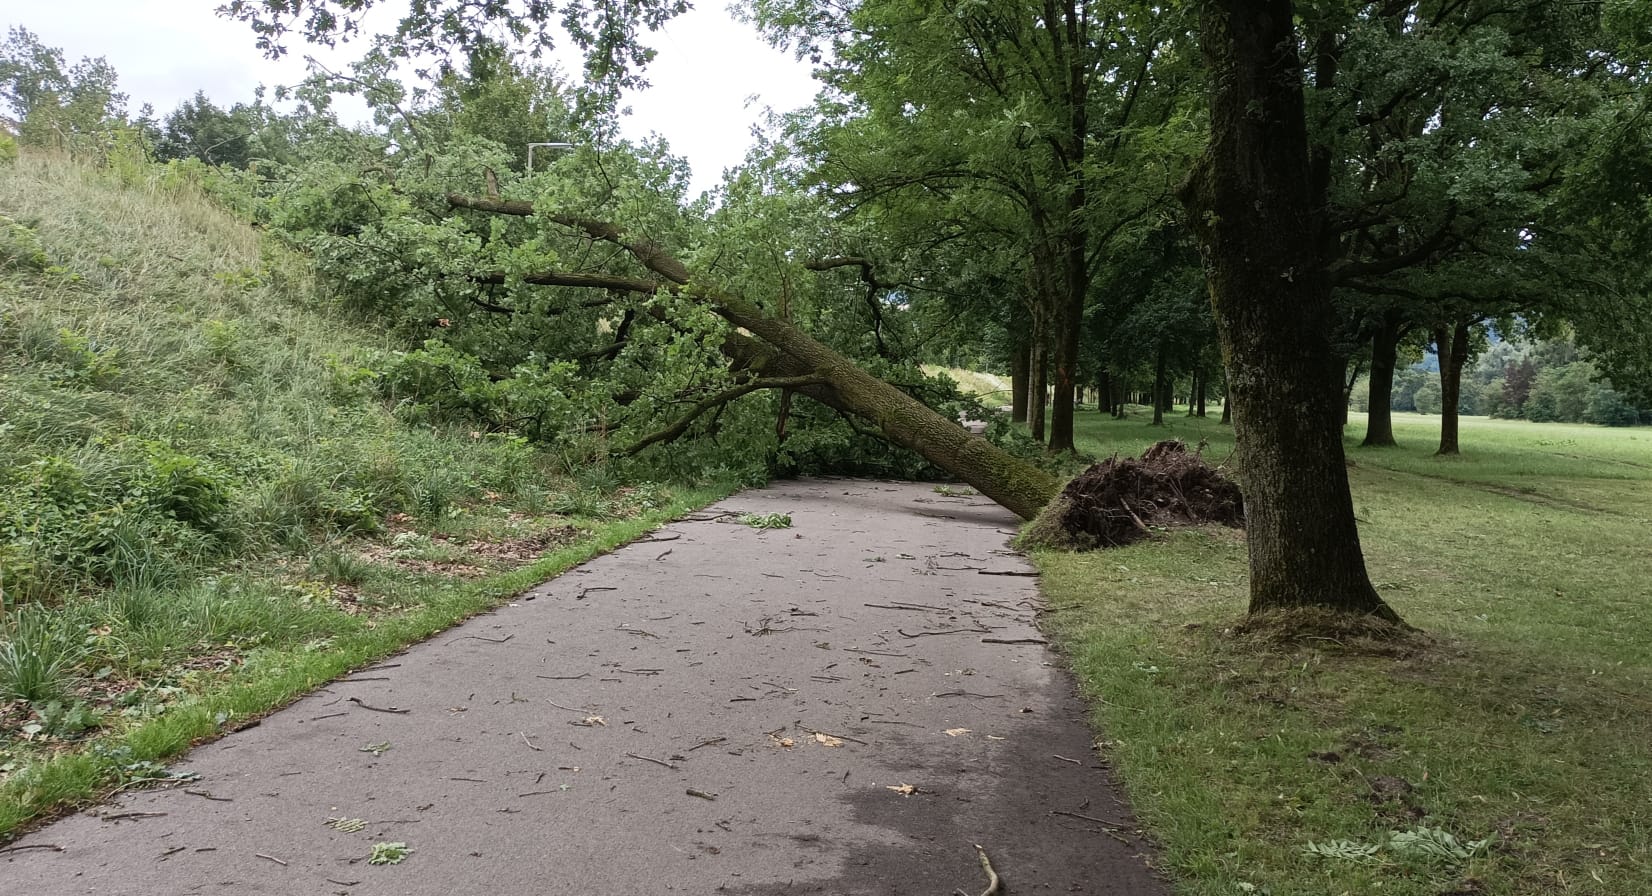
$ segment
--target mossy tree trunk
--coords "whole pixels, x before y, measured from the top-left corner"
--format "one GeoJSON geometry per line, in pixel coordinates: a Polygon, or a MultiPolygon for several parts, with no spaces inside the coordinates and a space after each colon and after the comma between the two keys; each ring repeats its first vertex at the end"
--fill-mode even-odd
{"type": "Polygon", "coordinates": [[[1313,608],[1399,619],[1377,594],[1365,569],[1347,476],[1340,426],[1340,368],[1331,344],[1331,286],[1327,268],[1326,185],[1310,165],[1301,65],[1290,0],[1207,0],[1202,5],[1202,45],[1211,85],[1211,134],[1208,148],[1181,191],[1205,256],[1210,293],[1226,361],[1247,512],[1251,612],[1313,608]]]}

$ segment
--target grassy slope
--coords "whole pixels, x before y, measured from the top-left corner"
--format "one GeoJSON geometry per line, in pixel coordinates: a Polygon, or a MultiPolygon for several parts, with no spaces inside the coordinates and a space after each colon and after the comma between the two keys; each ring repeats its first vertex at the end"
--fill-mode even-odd
{"type": "MultiPolygon", "coordinates": [[[[1335,644],[1304,648],[1260,646],[1224,633],[1244,610],[1246,571],[1242,538],[1227,533],[1187,532],[1123,550],[1080,556],[1040,555],[1052,608],[1051,624],[1097,706],[1096,717],[1141,818],[1164,845],[1167,869],[1186,894],[1629,894],[1652,893],[1652,639],[1647,601],[1652,559],[1645,546],[1652,505],[1652,431],[1465,419],[1462,459],[1433,458],[1437,419],[1398,415],[1399,449],[1349,451],[1355,499],[1372,577],[1405,619],[1429,632],[1431,648],[1394,659],[1344,652],[1335,644]],[[1447,831],[1463,842],[1496,837],[1488,853],[1466,860],[1425,859],[1384,849],[1369,859],[1321,857],[1304,851],[1310,841],[1376,845],[1420,825],[1447,831]]],[[[1096,454],[1133,453],[1167,431],[1085,415],[1084,438],[1096,454]]],[[[1232,448],[1229,430],[1176,416],[1168,434],[1194,441],[1206,437],[1218,459],[1232,448]]]]}
{"type": "Polygon", "coordinates": [[[571,463],[510,438],[403,425],[375,392],[370,371],[389,348],[366,328],[333,314],[316,298],[300,261],[278,255],[189,184],[170,183],[159,168],[118,183],[109,172],[29,157],[0,169],[0,452],[0,716],[0,839],[29,820],[133,778],[161,773],[156,761],[289,700],[337,674],[418,640],[710,497],[711,493],[612,488],[597,469],[570,479],[571,463]]]}

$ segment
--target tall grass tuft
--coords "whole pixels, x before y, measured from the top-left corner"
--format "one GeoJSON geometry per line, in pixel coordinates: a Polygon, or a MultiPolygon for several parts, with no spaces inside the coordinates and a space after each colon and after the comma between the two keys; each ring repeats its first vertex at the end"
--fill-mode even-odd
{"type": "Polygon", "coordinates": [[[85,653],[84,638],[70,626],[65,618],[40,605],[19,606],[11,611],[0,626],[0,698],[40,703],[66,696],[76,666],[85,653]]]}

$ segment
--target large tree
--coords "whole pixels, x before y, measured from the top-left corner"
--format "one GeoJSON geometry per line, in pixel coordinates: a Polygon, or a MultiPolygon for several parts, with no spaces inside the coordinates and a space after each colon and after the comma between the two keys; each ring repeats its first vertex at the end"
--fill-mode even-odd
{"type": "Polygon", "coordinates": [[[1316,606],[1398,619],[1372,586],[1364,565],[1346,470],[1341,433],[1340,365],[1331,348],[1331,285],[1326,253],[1332,237],[1326,210],[1328,171],[1310,157],[1299,41],[1290,0],[1207,0],[1202,5],[1202,42],[1211,85],[1209,146],[1182,193],[1204,253],[1211,297],[1225,354],[1246,499],[1252,612],[1316,606]]]}

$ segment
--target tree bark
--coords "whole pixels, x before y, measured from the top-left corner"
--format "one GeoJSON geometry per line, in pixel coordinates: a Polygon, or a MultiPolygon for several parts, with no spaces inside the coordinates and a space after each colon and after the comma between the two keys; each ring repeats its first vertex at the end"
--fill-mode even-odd
{"type": "MultiPolygon", "coordinates": [[[[926,406],[903,391],[879,379],[788,321],[772,316],[742,297],[710,289],[694,281],[691,270],[657,243],[631,237],[615,224],[586,218],[550,213],[539,217],[623,248],[640,264],[751,337],[737,331],[724,338],[723,351],[736,368],[768,380],[783,382],[797,393],[873,424],[891,443],[912,450],[1023,518],[1031,519],[1054,495],[1059,484],[1044,472],[1012,456],[926,406]],[[795,385],[806,380],[817,384],[795,385]]],[[[455,207],[504,214],[534,216],[531,202],[479,199],[449,193],[448,202],[455,207]]]]}
{"type": "Polygon", "coordinates": [[[1223,408],[1220,420],[1219,425],[1232,425],[1232,407],[1231,392],[1223,397],[1223,408]]]}
{"type": "Polygon", "coordinates": [[[1331,344],[1331,286],[1325,262],[1329,240],[1325,218],[1326,196],[1311,177],[1302,71],[1290,0],[1207,0],[1202,5],[1202,46],[1211,84],[1211,135],[1207,149],[1181,190],[1204,255],[1212,303],[1226,358],[1246,506],[1251,612],[1311,608],[1399,619],[1377,594],[1365,569],[1346,471],[1338,408],[1340,371],[1331,344]]]}
{"type": "Polygon", "coordinates": [[[1207,414],[1207,393],[1208,389],[1207,374],[1198,369],[1195,373],[1195,387],[1193,416],[1200,418],[1205,418],[1207,414]]]}
{"type": "Polygon", "coordinates": [[[1110,372],[1104,366],[1097,375],[1096,392],[1097,413],[1110,414],[1113,409],[1112,393],[1113,389],[1110,372]]]}
{"type": "Polygon", "coordinates": [[[1155,368],[1155,378],[1153,390],[1153,417],[1151,425],[1156,426],[1164,426],[1164,419],[1166,390],[1165,373],[1166,363],[1164,347],[1161,342],[1157,352],[1155,368]]]}
{"type": "Polygon", "coordinates": [[[1012,412],[1011,417],[1013,423],[1026,423],[1028,419],[1029,349],[1026,343],[1021,343],[1013,351],[1011,357],[1011,402],[1012,412]]]}
{"type": "Polygon", "coordinates": [[[1048,406],[1048,343],[1047,334],[1042,326],[1035,324],[1033,338],[1029,354],[1028,396],[1029,402],[1028,426],[1033,439],[1042,443],[1046,437],[1046,413],[1048,406]]]}
{"type": "Polygon", "coordinates": [[[1456,456],[1460,454],[1459,438],[1461,379],[1468,352],[1468,340],[1471,323],[1465,320],[1458,320],[1449,328],[1436,328],[1435,335],[1440,371],[1441,393],[1441,434],[1437,456],[1456,456]]]}
{"type": "Polygon", "coordinates": [[[1372,357],[1370,374],[1367,433],[1362,443],[1362,447],[1393,447],[1397,445],[1393,432],[1392,413],[1392,392],[1397,363],[1397,348],[1403,332],[1400,315],[1388,311],[1383,317],[1372,339],[1372,357]]]}

